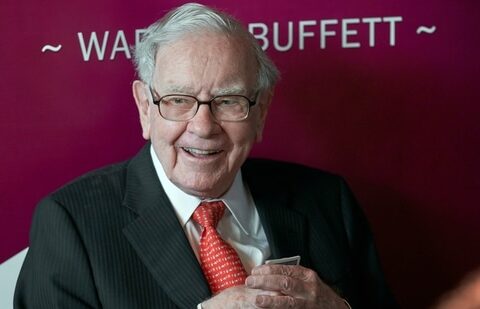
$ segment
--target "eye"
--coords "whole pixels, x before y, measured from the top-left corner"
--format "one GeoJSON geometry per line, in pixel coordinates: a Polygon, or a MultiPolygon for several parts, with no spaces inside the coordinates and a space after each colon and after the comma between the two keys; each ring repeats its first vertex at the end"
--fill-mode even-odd
{"type": "Polygon", "coordinates": [[[178,104],[182,104],[186,103],[186,100],[183,98],[175,98],[171,100],[172,102],[173,103],[178,104]]]}
{"type": "Polygon", "coordinates": [[[232,100],[227,99],[223,99],[219,102],[223,105],[230,105],[234,103],[232,100]]]}
{"type": "Polygon", "coordinates": [[[232,96],[228,96],[230,97],[221,97],[217,98],[216,103],[221,106],[229,106],[238,104],[240,100],[239,99],[239,98],[232,96]]]}
{"type": "Polygon", "coordinates": [[[173,105],[189,105],[194,103],[195,101],[195,100],[189,97],[179,96],[168,96],[163,99],[164,104],[173,105]]]}

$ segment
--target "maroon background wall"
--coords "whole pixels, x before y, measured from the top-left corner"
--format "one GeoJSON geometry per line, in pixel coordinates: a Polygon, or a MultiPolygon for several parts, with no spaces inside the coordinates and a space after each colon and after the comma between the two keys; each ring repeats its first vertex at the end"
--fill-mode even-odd
{"type": "MultiPolygon", "coordinates": [[[[295,1],[212,1],[203,2],[226,10],[252,26],[261,43],[268,41],[268,52],[283,73],[268,120],[264,142],[255,148],[253,155],[298,162],[339,173],[346,177],[364,208],[372,225],[387,276],[398,299],[405,308],[421,308],[430,304],[446,289],[452,286],[467,272],[480,265],[478,193],[480,188],[479,62],[480,38],[478,31],[480,4],[476,0],[332,1],[299,0],[295,1]],[[289,21],[292,26],[291,47],[280,50],[289,43],[289,21]],[[274,22],[278,23],[278,41],[274,42],[274,22]]],[[[3,0],[0,5],[0,232],[1,236],[0,263],[28,245],[28,233],[33,209],[40,198],[75,177],[91,169],[131,157],[143,144],[130,88],[135,76],[126,46],[135,44],[135,29],[142,29],[181,1],[132,1],[128,3],[109,0],[59,1],[25,1],[3,0]],[[98,40],[98,52],[88,46],[94,31],[98,40]],[[41,50],[47,45],[62,47],[57,51],[41,50]]]]}

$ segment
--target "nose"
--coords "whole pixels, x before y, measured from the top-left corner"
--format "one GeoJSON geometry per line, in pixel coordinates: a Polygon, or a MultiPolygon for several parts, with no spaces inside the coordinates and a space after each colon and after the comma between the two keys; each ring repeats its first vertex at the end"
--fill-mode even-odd
{"type": "Polygon", "coordinates": [[[212,135],[219,133],[221,131],[221,127],[211,112],[209,106],[205,104],[201,104],[196,114],[188,123],[187,128],[188,132],[192,133],[198,136],[198,137],[207,138],[212,135]]]}

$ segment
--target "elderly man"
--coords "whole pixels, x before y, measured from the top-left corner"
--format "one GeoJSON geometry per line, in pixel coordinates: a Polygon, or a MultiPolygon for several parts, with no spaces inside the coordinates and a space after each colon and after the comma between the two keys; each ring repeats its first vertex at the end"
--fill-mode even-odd
{"type": "Polygon", "coordinates": [[[265,120],[278,74],[276,69],[249,33],[233,18],[198,4],[185,4],[150,26],[136,49],[136,64],[140,79],[132,84],[144,138],[149,141],[139,154],[128,161],[87,174],[44,199],[37,208],[32,227],[30,249],[19,278],[15,299],[16,308],[347,308],[386,308],[395,306],[384,281],[367,224],[344,182],[337,176],[295,165],[263,160],[246,160],[252,145],[261,140],[265,120]]]}

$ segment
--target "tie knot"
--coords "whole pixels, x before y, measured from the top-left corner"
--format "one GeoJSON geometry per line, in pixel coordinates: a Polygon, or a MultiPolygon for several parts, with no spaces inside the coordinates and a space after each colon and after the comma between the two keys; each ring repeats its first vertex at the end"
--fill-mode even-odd
{"type": "Polygon", "coordinates": [[[213,202],[202,202],[196,209],[193,214],[193,220],[205,228],[209,227],[213,227],[215,229],[218,223],[222,217],[224,213],[225,209],[225,204],[221,201],[215,201],[213,202]]]}

